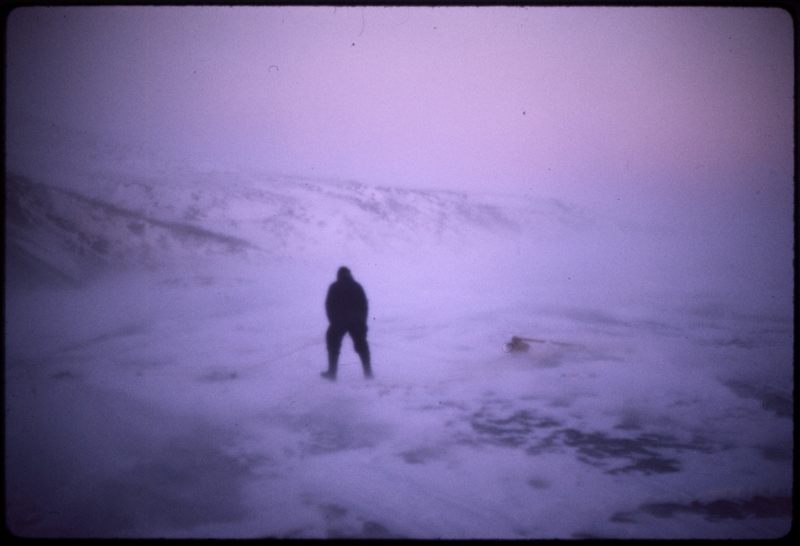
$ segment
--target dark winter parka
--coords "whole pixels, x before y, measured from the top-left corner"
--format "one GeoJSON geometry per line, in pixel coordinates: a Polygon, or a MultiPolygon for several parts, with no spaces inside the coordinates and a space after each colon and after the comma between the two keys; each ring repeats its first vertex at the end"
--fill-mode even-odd
{"type": "Polygon", "coordinates": [[[367,324],[368,302],[362,286],[352,278],[351,272],[345,267],[341,267],[337,274],[337,281],[330,285],[325,302],[326,311],[329,322],[334,325],[367,324]]]}

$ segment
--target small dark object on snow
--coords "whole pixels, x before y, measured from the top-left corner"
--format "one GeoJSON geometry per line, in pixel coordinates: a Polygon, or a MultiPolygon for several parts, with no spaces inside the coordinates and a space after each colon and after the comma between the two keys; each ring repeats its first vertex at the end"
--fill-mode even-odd
{"type": "Polygon", "coordinates": [[[565,347],[580,347],[580,345],[569,343],[551,340],[526,337],[513,336],[510,341],[503,345],[503,350],[506,352],[526,352],[530,347],[530,343],[550,344],[565,347]]]}
{"type": "Polygon", "coordinates": [[[520,352],[529,350],[530,345],[521,338],[513,335],[510,342],[506,343],[504,347],[505,352],[520,352]]]}

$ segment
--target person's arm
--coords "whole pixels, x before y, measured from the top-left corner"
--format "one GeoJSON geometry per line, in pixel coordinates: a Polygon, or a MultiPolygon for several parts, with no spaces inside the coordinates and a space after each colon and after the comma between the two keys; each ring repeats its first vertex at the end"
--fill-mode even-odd
{"type": "Polygon", "coordinates": [[[360,284],[358,288],[359,298],[359,312],[360,318],[362,322],[366,323],[368,319],[368,301],[365,293],[362,286],[361,288],[360,284]]]}

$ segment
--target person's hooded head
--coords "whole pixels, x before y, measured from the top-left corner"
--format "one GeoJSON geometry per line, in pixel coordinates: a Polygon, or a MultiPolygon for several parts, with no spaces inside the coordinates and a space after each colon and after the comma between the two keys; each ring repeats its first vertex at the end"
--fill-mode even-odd
{"type": "Polygon", "coordinates": [[[352,280],[352,275],[348,267],[343,266],[338,269],[337,276],[337,280],[346,282],[352,280]]]}

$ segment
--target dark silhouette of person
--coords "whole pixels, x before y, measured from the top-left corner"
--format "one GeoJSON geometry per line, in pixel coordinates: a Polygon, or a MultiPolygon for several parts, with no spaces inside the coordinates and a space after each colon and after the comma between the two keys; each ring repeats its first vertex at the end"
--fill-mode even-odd
{"type": "Polygon", "coordinates": [[[372,373],[369,348],[366,340],[368,304],[366,295],[361,285],[354,280],[349,269],[343,266],[338,269],[336,281],[330,285],[325,302],[325,307],[329,325],[326,335],[326,340],[328,356],[328,370],[320,374],[325,378],[332,381],[336,379],[339,353],[344,335],[349,334],[353,342],[354,348],[361,360],[365,378],[372,378],[372,373]]]}

